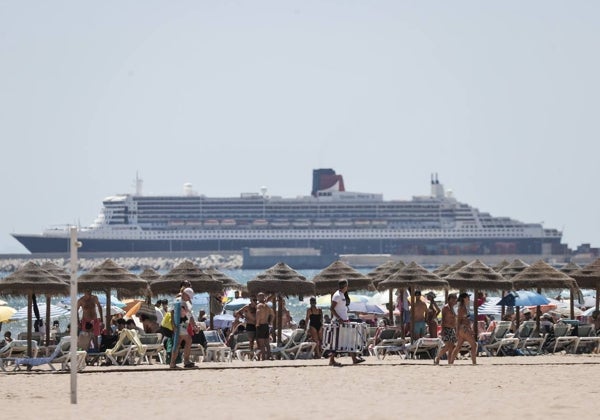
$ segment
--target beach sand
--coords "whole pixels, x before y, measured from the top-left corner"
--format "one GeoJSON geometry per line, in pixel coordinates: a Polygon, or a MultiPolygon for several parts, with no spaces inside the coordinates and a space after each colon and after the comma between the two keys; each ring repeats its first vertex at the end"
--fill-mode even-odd
{"type": "Polygon", "coordinates": [[[429,360],[405,360],[389,355],[383,362],[369,356],[366,363],[353,366],[349,357],[338,359],[346,365],[340,368],[329,367],[326,360],[217,363],[213,362],[201,363],[199,368],[170,370],[163,365],[144,365],[132,367],[89,367],[77,377],[77,404],[71,404],[71,377],[68,373],[30,372],[0,373],[2,417],[8,419],[31,415],[62,419],[172,418],[176,416],[206,416],[217,419],[261,418],[274,419],[339,418],[383,419],[508,418],[530,419],[567,418],[592,418],[600,413],[600,355],[547,355],[549,356],[480,358],[476,367],[466,360],[458,360],[454,366],[434,366],[429,360]]]}

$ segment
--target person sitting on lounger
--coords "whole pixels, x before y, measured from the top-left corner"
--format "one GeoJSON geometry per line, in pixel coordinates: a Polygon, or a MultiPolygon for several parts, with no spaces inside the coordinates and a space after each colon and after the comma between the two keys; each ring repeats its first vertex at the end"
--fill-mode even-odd
{"type": "Polygon", "coordinates": [[[0,343],[0,348],[1,348],[13,341],[12,336],[10,331],[6,331],[4,334],[4,338],[0,343]]]}

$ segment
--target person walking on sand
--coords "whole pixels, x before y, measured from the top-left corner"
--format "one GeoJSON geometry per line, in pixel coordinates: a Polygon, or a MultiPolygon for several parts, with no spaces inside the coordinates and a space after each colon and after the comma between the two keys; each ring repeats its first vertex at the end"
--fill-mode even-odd
{"type": "Polygon", "coordinates": [[[176,299],[176,304],[174,310],[179,309],[180,313],[179,322],[179,326],[175,325],[175,317],[173,313],[171,317],[172,327],[173,332],[178,327],[178,338],[172,349],[170,364],[170,368],[177,368],[176,363],[180,348],[183,342],[184,346],[183,359],[185,368],[191,368],[196,366],[190,359],[191,348],[192,342],[192,338],[188,330],[189,325],[195,326],[192,311],[192,306],[191,302],[194,295],[193,289],[187,286],[182,292],[180,297],[176,299]]]}
{"type": "MultiPolygon", "coordinates": [[[[331,312],[335,322],[341,323],[345,323],[349,322],[348,315],[348,305],[350,304],[349,297],[347,293],[348,288],[348,284],[347,280],[340,280],[338,284],[338,290],[333,294],[331,304],[331,312]]],[[[339,367],[343,365],[335,361],[336,349],[332,349],[329,362],[329,366],[339,367]]],[[[365,361],[364,359],[357,357],[356,353],[350,353],[352,358],[353,364],[361,363],[365,361]]]]}
{"type": "Polygon", "coordinates": [[[470,297],[468,293],[461,293],[458,298],[458,308],[456,322],[457,337],[458,337],[456,346],[449,359],[449,364],[453,363],[461,349],[462,344],[466,341],[469,343],[471,356],[473,365],[476,365],[477,345],[475,341],[468,310],[470,297]]]}
{"type": "Polygon", "coordinates": [[[308,327],[308,332],[310,337],[312,341],[316,343],[315,350],[315,358],[320,360],[321,356],[321,348],[323,332],[323,313],[322,309],[316,306],[316,298],[311,296],[310,301],[310,306],[306,312],[305,322],[308,327]]]}
{"type": "Polygon", "coordinates": [[[454,307],[457,301],[457,296],[453,292],[447,296],[447,302],[442,309],[442,323],[441,338],[444,343],[444,345],[439,351],[434,360],[434,365],[439,365],[440,360],[443,355],[448,354],[448,363],[451,364],[450,359],[455,347],[457,341],[456,328],[456,315],[454,311],[454,307]]]}
{"type": "Polygon", "coordinates": [[[259,351],[258,356],[258,360],[271,360],[271,354],[269,338],[270,328],[269,326],[274,317],[272,309],[266,304],[266,298],[264,293],[257,293],[258,304],[256,306],[256,336],[257,348],[259,351]]]}
{"type": "Polygon", "coordinates": [[[77,312],[81,308],[82,312],[82,316],[79,323],[81,331],[86,331],[86,324],[90,323],[92,326],[92,342],[94,349],[98,349],[98,337],[101,333],[101,324],[102,308],[97,297],[97,296],[91,294],[89,289],[84,291],[84,295],[77,300],[77,312]]]}

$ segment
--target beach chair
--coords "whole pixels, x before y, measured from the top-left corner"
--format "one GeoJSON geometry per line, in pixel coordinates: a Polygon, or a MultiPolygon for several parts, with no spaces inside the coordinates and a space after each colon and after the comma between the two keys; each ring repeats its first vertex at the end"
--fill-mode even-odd
{"type": "Polygon", "coordinates": [[[221,334],[216,330],[205,330],[204,333],[207,342],[207,346],[205,350],[205,354],[204,361],[227,361],[231,362],[232,356],[232,349],[226,345],[224,340],[221,334]]]}
{"type": "Polygon", "coordinates": [[[443,341],[439,338],[429,338],[423,337],[418,339],[413,343],[406,347],[406,358],[418,359],[418,356],[425,355],[430,359],[434,359],[437,354],[437,352],[443,345],[443,341]]]}
{"type": "Polygon", "coordinates": [[[595,336],[594,325],[590,324],[583,324],[578,326],[578,341],[573,352],[576,353],[597,353],[600,346],[600,337],[595,336]]]}
{"type": "Polygon", "coordinates": [[[118,341],[112,349],[107,349],[105,353],[106,356],[113,365],[140,364],[144,357],[147,347],[147,346],[141,343],[137,331],[128,329],[125,329],[120,332],[118,341]]]}
{"type": "Polygon", "coordinates": [[[255,358],[255,354],[254,349],[250,350],[250,341],[247,333],[238,333],[235,337],[235,346],[234,344],[233,352],[237,359],[241,361],[246,360],[252,360],[255,358]]]}
{"type": "Polygon", "coordinates": [[[369,349],[370,354],[376,356],[378,360],[384,359],[387,354],[396,354],[400,356],[406,356],[406,339],[399,338],[400,332],[398,329],[389,328],[380,332],[379,337],[380,341],[376,345],[369,349]]]}
{"type": "Polygon", "coordinates": [[[554,334],[552,350],[553,354],[559,351],[563,351],[567,352],[572,351],[576,348],[579,341],[579,337],[570,335],[572,329],[572,325],[561,322],[557,322],[559,323],[554,324],[553,330],[554,334]]]}
{"type": "Polygon", "coordinates": [[[312,358],[316,343],[306,341],[306,331],[302,329],[295,329],[283,346],[273,348],[271,352],[273,356],[288,360],[293,359],[297,359],[301,356],[307,358],[312,358]]]}
{"type": "Polygon", "coordinates": [[[146,351],[143,358],[148,364],[153,364],[153,358],[156,357],[161,364],[164,364],[166,359],[165,349],[162,340],[162,334],[158,333],[146,333],[142,334],[139,334],[139,338],[142,345],[146,346],[146,351]]]}
{"type": "Polygon", "coordinates": [[[514,337],[519,339],[518,349],[525,355],[536,355],[540,354],[545,338],[540,336],[536,331],[536,321],[524,321],[519,327],[519,329],[514,337]]]}
{"type": "Polygon", "coordinates": [[[512,321],[498,321],[494,330],[489,338],[489,342],[485,344],[479,343],[480,346],[487,356],[492,356],[507,355],[509,349],[513,350],[517,348],[519,342],[519,338],[508,338],[507,335],[512,324],[512,321]]]}

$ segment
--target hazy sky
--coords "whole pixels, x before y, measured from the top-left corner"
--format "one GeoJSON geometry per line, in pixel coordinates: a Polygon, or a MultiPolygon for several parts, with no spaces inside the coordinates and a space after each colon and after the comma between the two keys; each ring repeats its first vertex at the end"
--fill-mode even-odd
{"type": "Polygon", "coordinates": [[[0,1],[0,125],[1,157],[0,253],[26,252],[9,233],[38,233],[48,226],[73,223],[90,224],[98,213],[104,196],[132,191],[136,170],[144,180],[144,193],[181,193],[184,182],[191,182],[197,192],[212,196],[235,196],[267,186],[270,194],[289,197],[310,194],[312,169],[327,166],[344,175],[347,190],[383,193],[386,199],[404,199],[429,193],[430,174],[434,171],[457,198],[495,216],[506,216],[563,230],[563,241],[573,247],[584,242],[600,247],[600,196],[598,186],[600,67],[600,1],[326,1],[78,1],[0,1]]]}

